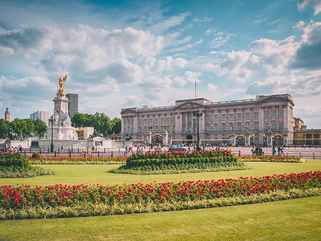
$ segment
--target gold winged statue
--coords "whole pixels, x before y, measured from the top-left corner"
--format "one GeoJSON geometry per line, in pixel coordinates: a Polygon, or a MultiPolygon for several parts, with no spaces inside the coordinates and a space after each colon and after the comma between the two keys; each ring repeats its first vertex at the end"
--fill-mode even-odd
{"type": "Polygon", "coordinates": [[[59,77],[58,86],[58,96],[64,96],[64,83],[67,79],[68,75],[67,77],[67,73],[65,73],[59,77]]]}

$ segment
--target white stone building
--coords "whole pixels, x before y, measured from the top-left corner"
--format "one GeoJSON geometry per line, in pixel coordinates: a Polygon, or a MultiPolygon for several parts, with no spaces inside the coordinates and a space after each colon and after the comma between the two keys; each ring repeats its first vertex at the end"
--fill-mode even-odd
{"type": "Polygon", "coordinates": [[[149,108],[126,108],[121,110],[122,129],[121,131],[123,140],[129,139],[141,143],[169,144],[174,143],[195,143],[198,132],[201,143],[221,144],[226,143],[238,146],[247,146],[255,144],[270,145],[274,142],[280,144],[292,144],[293,140],[293,109],[294,105],[292,97],[287,94],[279,94],[281,95],[258,96],[254,99],[218,102],[213,102],[203,98],[188,99],[175,101],[175,105],[169,106],[149,108]]]}

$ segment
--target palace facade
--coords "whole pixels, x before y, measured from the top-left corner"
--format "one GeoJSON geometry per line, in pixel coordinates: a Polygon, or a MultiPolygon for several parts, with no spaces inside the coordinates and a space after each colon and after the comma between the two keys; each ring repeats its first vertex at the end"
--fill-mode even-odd
{"type": "Polygon", "coordinates": [[[269,146],[273,143],[278,144],[293,144],[293,138],[294,122],[293,111],[294,103],[292,97],[287,94],[281,94],[279,95],[260,95],[253,99],[238,100],[234,101],[214,102],[204,98],[200,98],[177,100],[174,105],[170,106],[157,107],[127,108],[121,110],[121,116],[122,126],[121,133],[123,139],[139,143],[152,144],[192,143],[199,139],[201,144],[229,144],[237,146],[247,146],[258,144],[269,146]]]}

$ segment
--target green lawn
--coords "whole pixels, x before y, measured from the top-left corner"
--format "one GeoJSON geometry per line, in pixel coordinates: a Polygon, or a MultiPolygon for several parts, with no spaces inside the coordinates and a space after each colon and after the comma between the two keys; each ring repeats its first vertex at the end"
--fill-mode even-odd
{"type": "Polygon", "coordinates": [[[307,198],[269,203],[238,206],[219,208],[172,212],[117,216],[60,219],[5,221],[0,222],[0,241],[14,241],[76,241],[135,240],[139,241],[148,240],[184,240],[189,241],[224,240],[275,241],[321,241],[321,197],[307,198]]]}
{"type": "Polygon", "coordinates": [[[16,178],[12,179],[8,178],[7,179],[3,178],[0,179],[0,184],[25,184],[40,185],[62,183],[74,184],[79,183],[120,184],[125,183],[148,182],[159,182],[204,179],[226,178],[244,176],[260,176],[281,173],[300,172],[314,170],[321,170],[321,160],[312,160],[305,163],[246,163],[250,169],[246,170],[242,170],[215,172],[190,173],[159,175],[141,175],[119,174],[114,174],[107,171],[118,167],[118,165],[43,165],[43,167],[56,171],[54,176],[43,176],[31,178],[16,178]]]}

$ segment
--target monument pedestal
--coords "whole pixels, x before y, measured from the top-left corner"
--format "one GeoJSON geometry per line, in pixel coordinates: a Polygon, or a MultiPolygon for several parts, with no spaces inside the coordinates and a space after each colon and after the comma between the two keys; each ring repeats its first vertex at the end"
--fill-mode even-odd
{"type": "Polygon", "coordinates": [[[53,99],[54,105],[54,113],[50,119],[49,118],[48,135],[49,140],[53,139],[54,141],[57,140],[62,140],[66,141],[73,140],[78,140],[77,134],[75,128],[71,126],[71,121],[68,112],[68,98],[65,97],[63,91],[59,90],[61,91],[58,91],[57,96],[53,99]]]}

